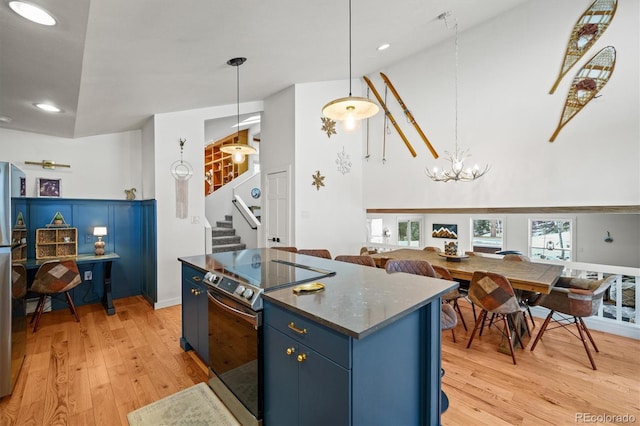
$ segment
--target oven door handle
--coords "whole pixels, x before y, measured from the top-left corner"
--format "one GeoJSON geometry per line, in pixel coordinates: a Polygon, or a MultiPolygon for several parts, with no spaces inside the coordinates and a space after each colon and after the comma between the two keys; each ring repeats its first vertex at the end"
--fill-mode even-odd
{"type": "Polygon", "coordinates": [[[229,306],[221,301],[209,292],[208,293],[208,298],[216,304],[222,309],[233,315],[235,315],[243,319],[251,324],[257,328],[258,324],[258,315],[253,315],[246,313],[242,311],[229,306]]]}

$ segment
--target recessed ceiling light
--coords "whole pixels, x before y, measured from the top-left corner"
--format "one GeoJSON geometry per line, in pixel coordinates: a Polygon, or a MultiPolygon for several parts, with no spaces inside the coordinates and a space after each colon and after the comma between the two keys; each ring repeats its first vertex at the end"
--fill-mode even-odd
{"type": "Polygon", "coordinates": [[[386,43],[381,45],[376,49],[379,51],[385,50],[389,48],[390,46],[390,44],[386,43]]]}
{"type": "Polygon", "coordinates": [[[21,1],[9,1],[9,7],[15,12],[24,18],[39,24],[48,26],[52,26],[56,24],[56,21],[50,13],[38,6],[28,3],[21,1]]]}
{"type": "Polygon", "coordinates": [[[45,111],[49,112],[53,112],[57,113],[62,112],[62,109],[54,105],[43,103],[35,103],[34,106],[45,111]]]}
{"type": "Polygon", "coordinates": [[[12,122],[12,118],[7,116],[1,116],[0,114],[0,122],[4,123],[8,123],[12,122]]]}

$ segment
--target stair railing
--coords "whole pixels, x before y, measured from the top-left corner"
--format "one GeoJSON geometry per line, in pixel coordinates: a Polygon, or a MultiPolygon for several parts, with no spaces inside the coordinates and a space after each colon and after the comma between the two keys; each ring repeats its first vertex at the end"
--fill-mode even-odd
{"type": "Polygon", "coordinates": [[[246,204],[239,195],[234,195],[232,202],[241,214],[242,216],[253,230],[257,229],[260,223],[256,216],[254,215],[252,211],[246,204]]]}

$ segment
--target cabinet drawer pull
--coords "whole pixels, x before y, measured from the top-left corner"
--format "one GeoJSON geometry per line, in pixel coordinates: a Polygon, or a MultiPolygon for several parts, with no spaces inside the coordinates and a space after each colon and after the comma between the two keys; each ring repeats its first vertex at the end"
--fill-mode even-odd
{"type": "Polygon", "coordinates": [[[286,349],[286,354],[290,356],[291,355],[296,352],[294,347],[291,347],[286,349]]]}
{"type": "Polygon", "coordinates": [[[300,363],[304,362],[306,359],[306,354],[302,353],[297,356],[297,361],[300,363]]]}
{"type": "Polygon", "coordinates": [[[201,277],[199,276],[194,276],[193,275],[192,280],[196,282],[200,282],[201,281],[201,277]]]}
{"type": "Polygon", "coordinates": [[[299,334],[305,334],[307,333],[307,329],[306,328],[304,329],[297,328],[294,323],[295,322],[290,322],[287,327],[299,334]]]}

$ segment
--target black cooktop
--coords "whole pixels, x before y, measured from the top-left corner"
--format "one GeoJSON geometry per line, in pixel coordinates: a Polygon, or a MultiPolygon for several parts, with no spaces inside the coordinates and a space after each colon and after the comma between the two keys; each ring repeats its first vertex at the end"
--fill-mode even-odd
{"type": "Polygon", "coordinates": [[[207,269],[212,272],[222,274],[243,283],[268,291],[305,282],[321,279],[335,274],[335,272],[300,262],[293,253],[271,249],[249,249],[245,250],[216,253],[207,255],[207,269]]]}

